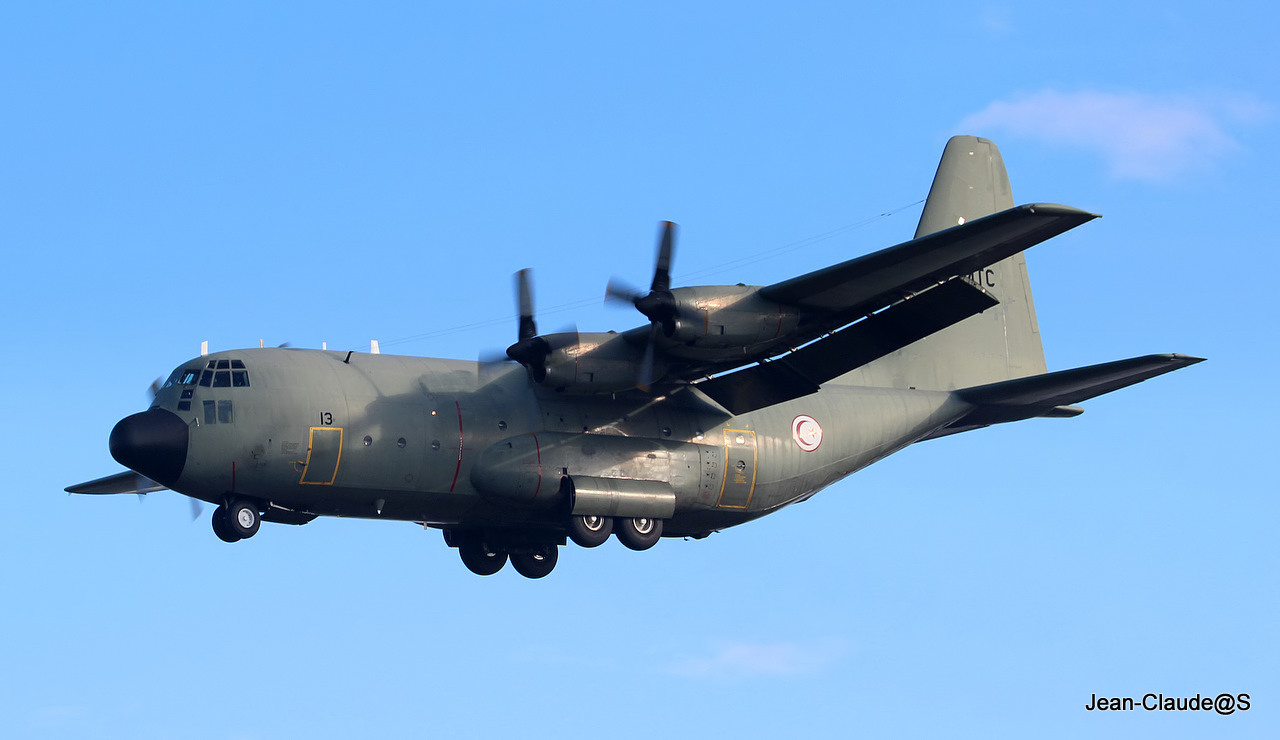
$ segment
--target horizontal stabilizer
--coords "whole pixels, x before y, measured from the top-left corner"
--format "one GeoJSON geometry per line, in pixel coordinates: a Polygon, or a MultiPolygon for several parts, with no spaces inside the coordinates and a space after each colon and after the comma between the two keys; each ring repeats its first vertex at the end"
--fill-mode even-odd
{"type": "Polygon", "coordinates": [[[167,487],[160,484],[133,471],[126,471],[121,473],[97,479],[65,488],[68,493],[93,494],[118,494],[129,493],[142,494],[159,491],[167,490],[167,487]]]}
{"type": "Polygon", "coordinates": [[[963,279],[954,279],[893,306],[778,359],[717,377],[695,386],[733,414],[745,413],[816,392],[820,385],[994,306],[997,302],[991,294],[963,279]]]}
{"type": "Polygon", "coordinates": [[[1057,417],[1074,416],[1081,412],[1075,404],[1199,362],[1204,359],[1176,354],[1152,355],[1022,378],[963,389],[955,393],[962,399],[977,406],[971,413],[931,436],[936,437],[985,426],[1037,417],[1057,417]]]}
{"type": "Polygon", "coordinates": [[[865,314],[879,309],[904,295],[926,289],[929,285],[982,269],[1093,219],[1098,215],[1067,206],[1050,204],[1031,204],[1016,207],[943,230],[833,266],[762,288],[761,297],[786,305],[833,311],[865,314]]]}

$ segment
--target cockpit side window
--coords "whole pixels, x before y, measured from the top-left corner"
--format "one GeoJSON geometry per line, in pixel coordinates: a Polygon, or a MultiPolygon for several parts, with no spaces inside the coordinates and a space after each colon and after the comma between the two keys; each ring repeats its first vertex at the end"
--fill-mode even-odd
{"type": "Polygon", "coordinates": [[[168,388],[173,386],[178,383],[183,369],[175,369],[163,385],[162,388],[168,388]]]}

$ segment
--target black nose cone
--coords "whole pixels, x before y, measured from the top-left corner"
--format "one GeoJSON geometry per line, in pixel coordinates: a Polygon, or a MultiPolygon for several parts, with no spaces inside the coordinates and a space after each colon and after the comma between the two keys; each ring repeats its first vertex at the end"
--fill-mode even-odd
{"type": "Polygon", "coordinates": [[[129,416],[119,422],[110,434],[109,445],[111,454],[121,464],[165,486],[172,486],[180,477],[185,465],[189,437],[187,424],[176,415],[166,410],[154,408],[147,411],[129,416]]]}

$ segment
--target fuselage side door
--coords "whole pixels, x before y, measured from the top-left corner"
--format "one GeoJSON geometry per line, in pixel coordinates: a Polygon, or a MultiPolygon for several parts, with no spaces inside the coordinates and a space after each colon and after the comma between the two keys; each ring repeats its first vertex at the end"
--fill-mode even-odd
{"type": "Polygon", "coordinates": [[[724,437],[723,484],[717,506],[723,508],[747,509],[749,505],[754,491],[756,475],[757,453],[757,440],[754,432],[750,430],[724,429],[724,437]]]}
{"type": "Polygon", "coordinates": [[[341,459],[344,429],[335,427],[311,427],[307,459],[299,483],[307,485],[333,485],[341,459]]]}

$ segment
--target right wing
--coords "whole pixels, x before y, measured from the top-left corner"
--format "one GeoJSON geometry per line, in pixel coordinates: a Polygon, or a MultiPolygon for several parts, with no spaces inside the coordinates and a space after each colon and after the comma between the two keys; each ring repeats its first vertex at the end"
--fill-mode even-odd
{"type": "Polygon", "coordinates": [[[936,283],[981,269],[1093,219],[1099,215],[1067,206],[1052,204],[1028,204],[1006,210],[801,276],[761,288],[759,296],[786,305],[846,315],[865,315],[936,283]]]}
{"type": "Polygon", "coordinates": [[[129,493],[144,494],[168,489],[168,488],[133,471],[126,471],[121,473],[70,486],[63,490],[70,493],[93,494],[114,494],[129,493]]]}

